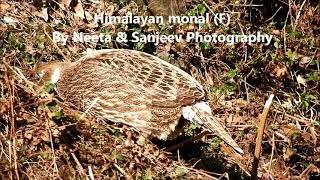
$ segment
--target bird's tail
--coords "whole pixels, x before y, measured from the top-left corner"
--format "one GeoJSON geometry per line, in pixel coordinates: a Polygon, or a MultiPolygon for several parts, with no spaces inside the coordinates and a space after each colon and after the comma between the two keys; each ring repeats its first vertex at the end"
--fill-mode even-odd
{"type": "Polygon", "coordinates": [[[184,115],[186,115],[189,120],[195,121],[201,125],[205,128],[218,136],[229,145],[233,148],[239,153],[243,154],[243,151],[238,145],[232,138],[231,136],[215,117],[212,115],[210,107],[208,103],[202,102],[194,105],[190,107],[186,107],[183,110],[184,115]]]}

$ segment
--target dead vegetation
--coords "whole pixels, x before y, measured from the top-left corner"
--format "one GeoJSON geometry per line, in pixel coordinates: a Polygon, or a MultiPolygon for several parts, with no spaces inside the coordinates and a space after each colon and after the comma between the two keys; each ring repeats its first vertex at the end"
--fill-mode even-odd
{"type": "Polygon", "coordinates": [[[207,25],[149,25],[142,27],[135,25],[114,25],[104,26],[92,22],[93,13],[99,10],[104,11],[111,15],[123,15],[130,11],[136,15],[145,15],[149,13],[145,7],[140,7],[130,1],[73,1],[32,1],[18,2],[5,0],[0,3],[0,162],[0,179],[87,179],[173,179],[249,179],[252,168],[260,115],[266,100],[270,94],[275,94],[263,134],[261,154],[257,168],[258,177],[262,179],[318,179],[320,175],[320,114],[319,96],[320,70],[320,39],[319,35],[320,17],[320,8],[317,0],[301,1],[246,1],[187,1],[185,14],[202,14],[206,12],[227,12],[232,13],[231,25],[227,27],[218,27],[207,25]],[[242,158],[235,154],[218,139],[211,134],[168,153],[164,150],[191,138],[201,131],[193,124],[189,124],[178,138],[171,141],[163,142],[146,140],[129,127],[97,121],[89,117],[80,119],[82,112],[76,112],[59,100],[50,86],[46,86],[43,90],[38,88],[32,70],[36,63],[42,61],[74,61],[88,48],[96,49],[109,48],[127,48],[141,50],[158,56],[180,67],[194,76],[206,87],[211,96],[212,108],[217,116],[224,122],[245,153],[242,158]],[[228,34],[249,34],[258,30],[274,36],[270,46],[238,44],[228,46],[221,43],[168,43],[155,46],[151,43],[118,43],[114,41],[110,43],[76,43],[69,41],[65,46],[52,42],[52,31],[58,31],[70,35],[74,32],[97,33],[105,33],[114,36],[118,32],[149,34],[184,34],[191,31],[197,31],[209,34],[216,32],[228,34]]]}

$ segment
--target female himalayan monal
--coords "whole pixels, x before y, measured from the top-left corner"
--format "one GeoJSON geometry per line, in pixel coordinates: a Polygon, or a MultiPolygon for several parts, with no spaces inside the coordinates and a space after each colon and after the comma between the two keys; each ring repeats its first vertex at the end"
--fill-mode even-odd
{"type": "Polygon", "coordinates": [[[186,119],[197,123],[209,131],[217,135],[239,153],[244,153],[241,149],[224,128],[213,116],[209,105],[206,99],[206,94],[203,87],[193,77],[182,70],[169,63],[149,54],[133,50],[117,49],[109,49],[107,50],[97,50],[86,55],[75,62],[58,62],[44,63],[37,68],[38,75],[45,81],[49,81],[56,85],[56,91],[58,95],[63,101],[76,107],[81,111],[88,113],[96,118],[105,119],[113,122],[126,124],[137,129],[149,137],[155,137],[164,140],[174,131],[180,119],[181,115],[186,119]]]}

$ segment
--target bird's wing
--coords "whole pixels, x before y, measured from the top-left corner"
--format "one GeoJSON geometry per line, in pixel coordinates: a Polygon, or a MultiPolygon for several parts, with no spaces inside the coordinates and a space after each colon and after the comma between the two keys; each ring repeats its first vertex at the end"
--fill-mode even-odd
{"type": "Polygon", "coordinates": [[[171,134],[168,127],[169,126],[161,122],[155,122],[151,121],[154,115],[149,106],[153,103],[148,93],[142,91],[130,83],[117,74],[117,70],[113,69],[105,68],[103,64],[97,65],[98,61],[87,61],[80,64],[78,63],[64,71],[57,85],[57,93],[65,102],[77,108],[82,111],[101,119],[107,119],[113,122],[126,124],[135,128],[149,135],[151,134],[155,137],[160,137],[162,133],[171,134]]]}
{"type": "Polygon", "coordinates": [[[205,95],[205,92],[202,86],[191,76],[177,67],[161,59],[146,53],[132,50],[115,49],[110,49],[106,50],[101,50],[88,54],[78,61],[86,62],[93,61],[99,61],[101,66],[105,66],[106,68],[114,70],[117,75],[123,80],[147,94],[148,94],[153,101],[153,106],[168,107],[184,106],[192,104],[196,101],[204,99],[205,95]]]}
{"type": "Polygon", "coordinates": [[[124,123],[160,138],[165,139],[175,128],[181,115],[181,107],[192,104],[199,99],[203,99],[205,94],[203,88],[196,80],[186,73],[178,68],[160,59],[145,53],[137,51],[123,50],[103,50],[98,53],[86,55],[69,68],[62,73],[61,78],[57,85],[58,93],[61,98],[85,111],[90,108],[90,112],[94,113],[96,116],[105,118],[115,122],[124,123]]]}

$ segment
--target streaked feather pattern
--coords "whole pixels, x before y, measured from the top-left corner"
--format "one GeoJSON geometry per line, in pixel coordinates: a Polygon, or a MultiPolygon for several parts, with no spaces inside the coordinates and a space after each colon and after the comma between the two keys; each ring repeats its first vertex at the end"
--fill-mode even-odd
{"type": "Polygon", "coordinates": [[[205,128],[215,133],[237,150],[241,150],[222,126],[213,117],[209,106],[207,104],[207,112],[201,109],[202,106],[198,106],[196,102],[201,102],[205,101],[206,95],[202,86],[190,75],[178,68],[154,56],[139,51],[119,49],[113,49],[111,50],[101,50],[88,54],[77,61],[72,63],[49,64],[41,67],[48,73],[52,72],[59,67],[61,71],[60,78],[56,84],[56,89],[58,94],[64,101],[73,105],[83,111],[87,110],[90,107],[89,113],[99,118],[107,119],[114,122],[123,123],[131,126],[153,137],[164,139],[174,130],[182,114],[182,109],[193,111],[195,116],[205,128]],[[92,107],[92,102],[98,98],[98,99],[92,107]]]}

